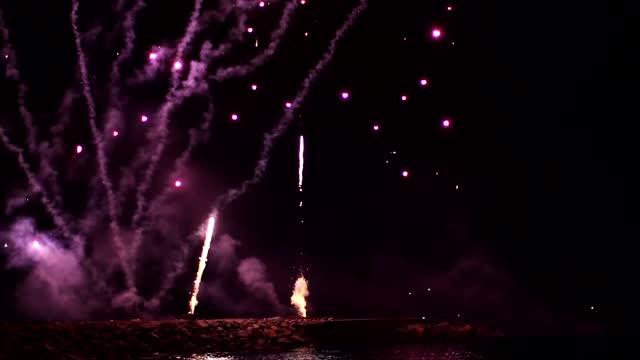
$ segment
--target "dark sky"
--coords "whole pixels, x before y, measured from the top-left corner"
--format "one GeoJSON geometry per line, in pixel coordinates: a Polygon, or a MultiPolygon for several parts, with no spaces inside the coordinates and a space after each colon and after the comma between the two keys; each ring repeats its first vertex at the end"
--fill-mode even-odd
{"type": "MultiPolygon", "coordinates": [[[[616,164],[612,127],[617,116],[613,102],[625,102],[614,92],[625,79],[610,67],[612,57],[622,51],[625,22],[601,32],[604,22],[590,21],[591,8],[563,9],[554,3],[491,1],[396,1],[373,1],[340,44],[335,57],[316,82],[289,130],[277,141],[264,181],[226,208],[216,231],[239,240],[241,257],[255,256],[264,261],[281,300],[287,305],[294,278],[301,266],[310,282],[312,312],[321,315],[354,316],[400,315],[455,319],[457,314],[553,327],[615,317],[615,264],[607,239],[615,237],[616,209],[620,203],[612,178],[616,164]],[[297,187],[297,141],[302,132],[307,142],[304,192],[301,199],[297,187]],[[444,36],[436,41],[429,36],[434,25],[442,28],[444,36]],[[451,129],[439,127],[443,118],[452,119],[451,129]],[[344,89],[352,95],[347,102],[338,97],[344,89]],[[421,77],[429,79],[428,87],[419,87],[421,77]],[[615,31],[618,44],[610,38],[615,31]]],[[[229,81],[212,89],[216,113],[209,143],[197,149],[185,181],[185,198],[176,200],[188,224],[200,222],[216,196],[250,176],[260,150],[262,134],[281,117],[283,102],[290,100],[356,2],[310,0],[296,12],[279,50],[265,66],[245,77],[229,81]],[[230,113],[239,113],[240,121],[231,123],[230,113]],[[248,89],[253,82],[261,87],[254,93],[248,89]]],[[[30,90],[27,101],[38,125],[51,123],[65,91],[73,85],[77,61],[68,17],[70,2],[25,1],[0,3],[18,58],[21,73],[30,90]]],[[[192,2],[166,1],[146,7],[139,15],[136,49],[129,68],[140,68],[151,45],[173,45],[185,28],[192,2]]],[[[96,96],[99,100],[121,33],[110,42],[104,34],[112,31],[117,18],[109,5],[90,5],[82,0],[80,28],[83,32],[102,23],[102,33],[87,50],[96,96]]],[[[249,23],[257,30],[227,61],[252,58],[255,35],[265,45],[283,5],[275,4],[249,14],[249,23]]],[[[167,83],[158,82],[132,91],[127,117],[134,120],[140,113],[152,113],[159,105],[167,83]]],[[[13,154],[1,151],[0,195],[6,201],[27,184],[13,154]]],[[[0,122],[20,137],[14,83],[2,78],[0,122]]],[[[172,133],[183,135],[202,113],[202,99],[195,99],[172,117],[172,133]]],[[[76,143],[91,144],[86,117],[81,109],[75,112],[66,140],[71,158],[76,143]]],[[[66,164],[63,188],[86,182],[95,172],[90,158],[83,165],[66,164]]],[[[177,285],[169,313],[182,313],[194,268],[177,285]]],[[[2,276],[2,304],[22,301],[11,295],[22,274],[13,270],[2,276]]],[[[137,140],[128,137],[112,157],[113,172],[131,155],[137,140]]],[[[193,43],[197,50],[205,37],[216,42],[230,24],[211,24],[193,43]]],[[[18,214],[35,216],[43,228],[52,225],[39,205],[32,204],[18,214]]],[[[84,196],[69,191],[64,206],[81,213],[84,196]]],[[[201,310],[213,316],[229,315],[204,297],[201,310]]],[[[0,224],[7,229],[17,217],[1,215],[0,224]]],[[[195,244],[190,262],[194,267],[199,246],[195,244]]],[[[84,100],[75,100],[82,110],[84,100]]]]}

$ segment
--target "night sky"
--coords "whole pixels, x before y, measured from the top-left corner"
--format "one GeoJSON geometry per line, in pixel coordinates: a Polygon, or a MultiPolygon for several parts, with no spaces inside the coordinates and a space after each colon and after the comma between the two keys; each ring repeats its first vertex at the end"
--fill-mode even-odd
{"type": "MultiPolygon", "coordinates": [[[[566,9],[538,2],[373,0],[338,44],[334,58],[315,81],[287,131],[275,143],[263,180],[221,211],[211,254],[225,233],[240,243],[227,260],[255,257],[262,261],[287,314],[294,279],[302,272],[309,281],[310,316],[423,316],[433,319],[478,321],[513,328],[571,332],[594,324],[611,325],[623,310],[614,301],[620,283],[612,245],[617,238],[616,211],[621,202],[612,178],[616,161],[611,127],[623,113],[618,92],[626,77],[610,66],[614,55],[624,55],[624,21],[601,32],[604,22],[591,21],[586,8],[566,9]],[[306,144],[303,193],[298,192],[298,140],[304,134],[306,144]],[[434,39],[435,27],[443,33],[434,39]]],[[[250,177],[261,150],[263,134],[280,119],[308,73],[324,53],[336,32],[358,1],[309,0],[295,10],[276,54],[254,72],[219,84],[209,81],[215,111],[207,142],[197,147],[179,180],[183,183],[165,204],[161,229],[147,235],[136,280],[145,295],[163,278],[162,258],[182,247],[190,248],[185,270],[156,316],[185,314],[202,239],[185,240],[206,217],[218,196],[250,177]]],[[[97,172],[85,102],[77,76],[77,58],[69,16],[72,1],[25,0],[0,2],[22,80],[28,88],[27,105],[40,131],[38,141],[50,139],[47,129],[61,117],[58,110],[67,89],[75,95],[63,139],[65,153],[54,162],[69,223],[76,223],[88,213],[103,213],[103,227],[87,235],[87,245],[103,241],[109,232],[104,195],[89,205],[90,184],[97,172]],[[83,144],[83,153],[75,154],[77,144],[83,144]]],[[[122,16],[111,1],[80,1],[79,22],[101,129],[104,125],[111,64],[122,47],[122,16]]],[[[169,62],[160,75],[142,85],[122,84],[124,123],[115,144],[109,146],[109,170],[117,189],[122,170],[145,146],[145,136],[169,86],[169,62]],[[147,124],[138,120],[143,113],[151,118],[147,124]]],[[[153,45],[175,50],[193,10],[193,1],[170,0],[151,3],[137,14],[135,51],[121,70],[125,80],[144,67],[153,45]]],[[[205,273],[198,311],[204,317],[276,315],[264,300],[242,287],[216,256],[205,273]],[[222,304],[232,299],[252,306],[240,307],[222,304]]],[[[0,214],[0,240],[10,244],[6,234],[18,219],[32,218],[41,233],[56,229],[19,167],[16,154],[0,147],[0,197],[5,207],[16,198],[30,198],[23,205],[0,214]]],[[[168,146],[151,187],[151,195],[177,180],[170,177],[171,163],[186,145],[190,128],[199,126],[208,98],[201,94],[189,99],[170,117],[168,146]]],[[[287,1],[281,0],[247,11],[251,33],[208,69],[245,62],[265,48],[287,1]]],[[[0,251],[1,320],[40,319],[48,317],[29,310],[34,296],[19,290],[34,265],[10,267],[11,251],[0,251]]],[[[0,123],[13,143],[25,148],[24,126],[18,111],[16,81],[0,76],[0,123]]],[[[195,36],[186,58],[196,60],[204,39],[220,44],[236,21],[232,13],[223,22],[211,21],[195,36]]],[[[135,206],[135,192],[124,196],[122,222],[129,225],[135,206]]],[[[85,317],[138,316],[101,310],[85,317]]],[[[88,245],[99,257],[114,258],[104,247],[88,245]]],[[[205,12],[215,8],[218,1],[205,2],[205,12]]],[[[123,1],[125,13],[135,1],[123,1]]],[[[122,286],[121,281],[112,280],[112,290],[122,286]]]]}

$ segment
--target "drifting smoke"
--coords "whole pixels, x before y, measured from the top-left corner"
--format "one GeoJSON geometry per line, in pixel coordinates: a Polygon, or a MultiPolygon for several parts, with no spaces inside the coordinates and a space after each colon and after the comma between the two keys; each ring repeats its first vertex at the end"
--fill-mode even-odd
{"type": "Polygon", "coordinates": [[[29,219],[18,219],[7,232],[0,233],[0,238],[3,242],[8,243],[8,267],[28,270],[27,276],[18,288],[16,294],[20,311],[26,315],[35,319],[62,320],[77,320],[85,318],[100,305],[93,294],[88,293],[90,288],[78,254],[72,251],[58,246],[59,241],[49,234],[38,232],[35,228],[33,220],[29,219]]]}
{"type": "Polygon", "coordinates": [[[301,275],[296,281],[294,285],[294,289],[291,298],[291,303],[296,309],[299,315],[306,318],[307,314],[306,304],[307,306],[306,298],[309,294],[308,287],[308,283],[306,279],[301,275]]]}
{"type": "Polygon", "coordinates": [[[263,262],[256,258],[254,257],[242,260],[237,270],[240,281],[244,284],[248,291],[265,300],[279,312],[281,312],[283,307],[278,298],[275,290],[275,286],[268,280],[266,266],[263,262]]]}
{"type": "Polygon", "coordinates": [[[228,234],[225,234],[220,237],[220,239],[215,245],[215,251],[211,255],[211,260],[216,268],[218,272],[222,272],[232,267],[237,261],[236,252],[236,248],[241,244],[228,234]]]}

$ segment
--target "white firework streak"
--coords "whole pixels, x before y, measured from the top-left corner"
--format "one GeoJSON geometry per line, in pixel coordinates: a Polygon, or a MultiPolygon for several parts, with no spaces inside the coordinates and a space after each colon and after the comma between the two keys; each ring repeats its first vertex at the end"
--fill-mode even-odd
{"type": "Polygon", "coordinates": [[[299,178],[298,182],[298,186],[301,192],[302,190],[303,181],[304,161],[304,152],[305,148],[304,141],[304,136],[300,135],[299,150],[299,163],[298,178],[299,178]]]}
{"type": "Polygon", "coordinates": [[[120,228],[118,224],[118,212],[112,184],[108,176],[107,161],[101,134],[96,123],[96,115],[95,104],[91,92],[88,76],[86,61],[82,48],[81,37],[77,25],[77,15],[79,4],[79,0],[72,0],[72,9],[70,17],[74,36],[78,59],[78,64],[84,96],[87,104],[90,126],[97,152],[99,176],[107,194],[108,208],[110,219],[110,226],[114,243],[122,269],[123,270],[128,288],[134,289],[135,286],[130,268],[126,260],[125,252],[120,235],[120,228]]]}
{"type": "Polygon", "coordinates": [[[216,219],[215,214],[209,218],[206,233],[205,240],[203,244],[201,255],[199,259],[199,264],[196,276],[195,278],[193,292],[189,304],[189,313],[194,314],[196,307],[198,303],[197,298],[200,288],[200,285],[203,274],[206,267],[207,260],[215,225],[216,219]]]}

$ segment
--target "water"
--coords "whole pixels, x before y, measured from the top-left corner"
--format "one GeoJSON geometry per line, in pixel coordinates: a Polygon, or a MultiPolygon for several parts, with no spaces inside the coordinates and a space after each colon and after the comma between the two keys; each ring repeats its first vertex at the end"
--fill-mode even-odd
{"type": "Polygon", "coordinates": [[[465,360],[486,359],[480,353],[461,346],[435,346],[413,345],[411,346],[400,346],[343,350],[320,350],[308,348],[294,350],[286,352],[264,353],[216,353],[188,356],[171,356],[159,357],[155,359],[204,360],[465,360]]]}

